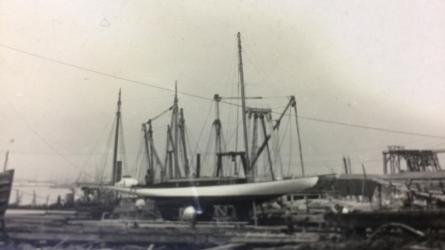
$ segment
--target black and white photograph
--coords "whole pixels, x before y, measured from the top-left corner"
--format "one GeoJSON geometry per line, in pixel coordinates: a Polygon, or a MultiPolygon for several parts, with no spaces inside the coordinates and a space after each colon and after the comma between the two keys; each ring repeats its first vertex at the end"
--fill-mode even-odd
{"type": "Polygon", "coordinates": [[[445,250],[445,147],[445,1],[401,0],[223,0],[0,0],[0,250],[171,250],[190,249],[223,250],[445,250]]]}

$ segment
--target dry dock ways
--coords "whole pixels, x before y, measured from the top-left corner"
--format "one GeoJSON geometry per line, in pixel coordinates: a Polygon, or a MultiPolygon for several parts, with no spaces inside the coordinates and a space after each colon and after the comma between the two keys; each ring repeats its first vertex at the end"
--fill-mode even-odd
{"type": "Polygon", "coordinates": [[[11,213],[6,217],[7,228],[10,239],[14,242],[26,242],[34,245],[38,244],[56,246],[72,244],[92,244],[98,246],[123,246],[127,245],[148,246],[153,245],[155,250],[157,246],[181,246],[189,249],[210,248],[228,244],[243,245],[259,244],[263,246],[273,246],[316,242],[319,238],[319,234],[309,233],[290,235],[281,232],[285,227],[253,227],[241,222],[236,223],[218,223],[214,222],[200,223],[193,230],[187,223],[175,222],[132,220],[84,220],[76,219],[74,214],[66,213],[45,213],[15,214],[11,213]]]}

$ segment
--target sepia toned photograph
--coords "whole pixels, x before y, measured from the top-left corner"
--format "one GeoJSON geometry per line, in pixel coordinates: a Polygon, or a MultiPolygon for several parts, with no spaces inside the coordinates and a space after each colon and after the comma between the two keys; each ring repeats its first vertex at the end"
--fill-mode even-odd
{"type": "Polygon", "coordinates": [[[445,150],[445,2],[437,0],[344,1],[274,0],[0,0],[0,250],[178,250],[183,249],[230,250],[441,250],[445,249],[445,150]]]}

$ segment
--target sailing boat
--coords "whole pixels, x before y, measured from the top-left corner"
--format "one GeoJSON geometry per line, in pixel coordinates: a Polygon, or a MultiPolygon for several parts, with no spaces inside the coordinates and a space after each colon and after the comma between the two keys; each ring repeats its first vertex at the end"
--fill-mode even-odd
{"type": "MultiPolygon", "coordinates": [[[[244,151],[238,151],[222,152],[221,147],[217,147],[216,159],[216,177],[200,177],[200,158],[198,153],[195,174],[192,178],[188,158],[183,159],[184,178],[180,178],[179,161],[179,150],[187,157],[183,128],[184,124],[183,111],[178,106],[177,94],[175,94],[174,105],[167,110],[174,112],[167,130],[167,150],[164,164],[161,160],[153,144],[152,119],[143,125],[145,144],[149,165],[147,172],[145,185],[137,185],[130,187],[114,186],[112,189],[150,199],[155,201],[164,219],[176,218],[181,208],[192,206],[198,215],[204,218],[210,218],[213,212],[214,205],[233,205],[236,209],[238,215],[246,215],[252,204],[259,204],[288,193],[298,192],[314,186],[319,178],[315,176],[304,176],[297,178],[279,180],[272,175],[272,181],[255,181],[255,166],[261,154],[266,150],[269,162],[271,163],[269,148],[269,140],[273,134],[267,134],[263,119],[264,142],[258,146],[256,141],[249,152],[247,125],[247,114],[262,118],[270,114],[271,110],[246,107],[243,68],[241,48],[241,34],[237,34],[238,45],[239,67],[241,94],[241,107],[243,126],[244,151]],[[239,157],[245,177],[223,177],[222,172],[224,168],[222,160],[227,157],[234,159],[239,157]],[[161,181],[157,183],[153,181],[155,174],[154,164],[156,163],[161,166],[159,174],[161,181]],[[181,146],[178,138],[182,138],[182,151],[181,146]]],[[[296,111],[296,100],[292,96],[288,104],[273,127],[273,131],[278,128],[281,120],[292,107],[296,111]]],[[[221,131],[218,114],[214,124],[217,136],[221,131]]],[[[215,100],[220,101],[219,95],[215,95],[215,100]]],[[[270,173],[273,175],[272,167],[270,163],[270,173]]]]}

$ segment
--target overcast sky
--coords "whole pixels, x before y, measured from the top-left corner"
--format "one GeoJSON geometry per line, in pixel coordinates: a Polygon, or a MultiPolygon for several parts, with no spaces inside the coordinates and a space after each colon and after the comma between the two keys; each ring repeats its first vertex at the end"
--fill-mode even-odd
{"type": "MultiPolygon", "coordinates": [[[[308,173],[314,174],[341,171],[341,155],[350,155],[354,171],[359,173],[361,162],[365,164],[369,172],[382,172],[381,152],[388,145],[404,145],[409,148],[445,148],[445,70],[445,1],[174,1],[90,1],[47,0],[41,1],[1,0],[0,8],[0,152],[11,148],[10,167],[17,169],[17,178],[56,179],[75,179],[80,171],[94,173],[102,148],[106,143],[114,114],[118,89],[123,88],[123,120],[128,163],[133,164],[140,141],[140,124],[170,106],[173,92],[151,87],[146,85],[172,89],[177,79],[179,91],[211,98],[215,92],[226,96],[233,95],[237,81],[236,32],[242,32],[245,61],[245,77],[248,95],[273,97],[295,95],[298,101],[304,154],[308,173]],[[407,135],[336,125],[309,120],[303,117],[315,118],[367,126],[439,136],[443,138],[407,135]]],[[[180,100],[185,110],[191,138],[198,138],[212,102],[180,94],[180,100]]],[[[272,107],[282,108],[287,102],[285,98],[269,98],[272,107]]]]}

